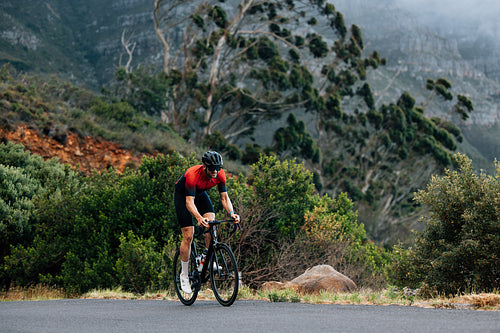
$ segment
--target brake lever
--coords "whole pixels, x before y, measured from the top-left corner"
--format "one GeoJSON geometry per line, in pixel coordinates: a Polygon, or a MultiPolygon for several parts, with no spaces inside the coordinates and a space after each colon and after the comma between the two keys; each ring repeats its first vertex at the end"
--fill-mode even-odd
{"type": "Polygon", "coordinates": [[[242,230],[241,227],[240,223],[235,223],[233,227],[233,229],[231,233],[232,234],[234,234],[236,231],[237,228],[240,232],[242,230]]]}

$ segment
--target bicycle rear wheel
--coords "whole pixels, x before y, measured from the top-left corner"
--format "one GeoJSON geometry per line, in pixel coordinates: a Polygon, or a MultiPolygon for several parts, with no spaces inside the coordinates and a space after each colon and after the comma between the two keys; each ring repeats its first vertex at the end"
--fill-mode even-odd
{"type": "Polygon", "coordinates": [[[174,287],[177,295],[179,299],[183,304],[188,306],[193,304],[196,299],[201,286],[200,278],[199,274],[197,270],[195,258],[192,252],[191,255],[189,265],[189,278],[192,290],[192,294],[188,294],[182,291],[181,286],[180,280],[179,276],[181,271],[181,266],[180,251],[178,248],[174,257],[173,266],[173,277],[174,287]]]}
{"type": "Polygon", "coordinates": [[[211,285],[215,296],[219,303],[224,306],[229,306],[233,304],[237,296],[239,284],[239,280],[237,263],[234,254],[227,244],[218,243],[215,248],[210,261],[210,271],[211,285]]]}

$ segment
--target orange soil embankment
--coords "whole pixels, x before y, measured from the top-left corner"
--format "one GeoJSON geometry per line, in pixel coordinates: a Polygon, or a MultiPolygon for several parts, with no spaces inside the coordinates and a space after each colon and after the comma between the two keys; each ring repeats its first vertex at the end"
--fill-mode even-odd
{"type": "Polygon", "coordinates": [[[139,165],[141,162],[141,155],[135,154],[125,149],[120,148],[117,144],[110,142],[89,137],[81,137],[77,134],[70,132],[64,134],[63,138],[58,140],[48,135],[40,135],[36,130],[31,129],[24,125],[20,125],[16,130],[8,132],[0,128],[0,138],[3,142],[10,141],[23,144],[31,153],[39,155],[46,159],[58,157],[61,162],[88,173],[94,170],[102,170],[111,167],[115,168],[119,172],[123,172],[127,166],[132,167],[139,165]]]}

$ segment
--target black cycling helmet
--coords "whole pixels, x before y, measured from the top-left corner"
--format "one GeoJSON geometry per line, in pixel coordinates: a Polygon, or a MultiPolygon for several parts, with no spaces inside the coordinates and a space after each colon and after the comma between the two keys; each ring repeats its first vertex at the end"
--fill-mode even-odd
{"type": "Polygon", "coordinates": [[[221,167],[223,164],[222,156],[217,152],[215,151],[208,151],[204,153],[202,157],[202,161],[206,166],[210,166],[221,167]]]}

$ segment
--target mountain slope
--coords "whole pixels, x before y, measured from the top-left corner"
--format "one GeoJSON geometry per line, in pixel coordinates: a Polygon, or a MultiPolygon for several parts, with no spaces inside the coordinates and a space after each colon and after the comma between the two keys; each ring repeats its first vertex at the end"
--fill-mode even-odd
{"type": "MultiPolygon", "coordinates": [[[[467,121],[454,121],[462,129],[465,141],[458,149],[473,157],[476,167],[492,171],[494,158],[499,158],[500,144],[500,130],[498,125],[500,121],[500,78],[496,73],[497,59],[491,56],[500,48],[500,38],[480,34],[479,25],[473,27],[469,25],[468,33],[465,25],[461,21],[454,25],[459,31],[445,34],[435,29],[427,17],[428,23],[414,12],[410,12],[401,6],[397,0],[386,1],[378,0],[337,0],[335,5],[345,13],[347,22],[359,24],[363,31],[366,42],[366,53],[376,49],[388,60],[386,66],[369,77],[378,104],[400,95],[402,91],[407,90],[420,101],[424,101],[428,94],[424,89],[426,80],[441,77],[449,79],[456,93],[466,95],[473,101],[474,110],[467,121]],[[483,52],[488,45],[490,52],[483,52]]],[[[431,102],[426,110],[429,114],[447,118],[448,114],[443,114],[439,107],[431,102]]],[[[449,28],[445,23],[441,19],[440,24],[449,28]]],[[[412,6],[416,11],[417,5],[412,6]]]]}
{"type": "Polygon", "coordinates": [[[127,37],[133,36],[133,40],[139,43],[135,53],[136,58],[134,64],[142,63],[147,58],[155,58],[160,50],[160,46],[155,35],[152,18],[153,4],[146,0],[105,2],[97,0],[90,0],[82,2],[59,0],[37,1],[30,0],[12,1],[0,2],[0,64],[8,62],[14,64],[17,69],[35,73],[57,74],[63,78],[86,84],[97,89],[112,78],[116,67],[120,65],[120,56],[125,52],[121,43],[121,36],[124,31],[127,37]]]}

